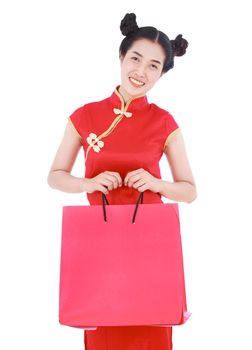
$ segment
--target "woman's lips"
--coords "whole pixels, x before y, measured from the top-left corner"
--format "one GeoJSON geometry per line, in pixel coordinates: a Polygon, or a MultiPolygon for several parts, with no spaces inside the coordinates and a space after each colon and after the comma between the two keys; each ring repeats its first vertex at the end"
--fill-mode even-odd
{"type": "Polygon", "coordinates": [[[131,77],[129,77],[129,80],[134,87],[139,88],[140,88],[145,85],[145,83],[137,80],[138,79],[135,79],[131,77]]]}

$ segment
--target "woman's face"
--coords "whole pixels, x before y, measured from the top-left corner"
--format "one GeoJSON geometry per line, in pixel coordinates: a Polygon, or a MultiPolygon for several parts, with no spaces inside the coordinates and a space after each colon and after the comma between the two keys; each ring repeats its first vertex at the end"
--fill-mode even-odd
{"type": "Polygon", "coordinates": [[[121,66],[121,88],[129,97],[133,97],[139,95],[145,95],[154,85],[158,80],[162,74],[162,70],[165,58],[164,52],[160,44],[151,41],[147,39],[140,39],[135,41],[128,51],[124,57],[120,56],[121,66]]]}

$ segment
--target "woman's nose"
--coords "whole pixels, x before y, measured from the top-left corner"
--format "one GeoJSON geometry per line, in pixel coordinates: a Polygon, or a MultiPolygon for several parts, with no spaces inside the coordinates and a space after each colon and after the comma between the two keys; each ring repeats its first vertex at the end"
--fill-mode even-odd
{"type": "Polygon", "coordinates": [[[145,66],[143,65],[139,65],[137,69],[137,73],[139,76],[140,77],[144,77],[145,75],[145,66]]]}

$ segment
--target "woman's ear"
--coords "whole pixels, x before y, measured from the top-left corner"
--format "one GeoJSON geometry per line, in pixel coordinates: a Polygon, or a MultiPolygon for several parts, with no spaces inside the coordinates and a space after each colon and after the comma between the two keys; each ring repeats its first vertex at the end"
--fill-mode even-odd
{"type": "Polygon", "coordinates": [[[124,57],[120,54],[119,57],[121,65],[122,64],[124,57]]]}

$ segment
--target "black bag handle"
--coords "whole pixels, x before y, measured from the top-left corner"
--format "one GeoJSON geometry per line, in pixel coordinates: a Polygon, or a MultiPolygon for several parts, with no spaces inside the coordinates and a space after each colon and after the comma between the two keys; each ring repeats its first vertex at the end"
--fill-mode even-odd
{"type": "MultiPolygon", "coordinates": [[[[102,191],[102,201],[103,211],[104,221],[107,222],[106,208],[106,204],[109,205],[108,201],[105,194],[102,191]]],[[[141,192],[138,198],[135,208],[132,220],[132,224],[136,223],[135,222],[135,220],[139,204],[140,200],[142,205],[143,203],[143,193],[145,192],[141,192]]]]}

